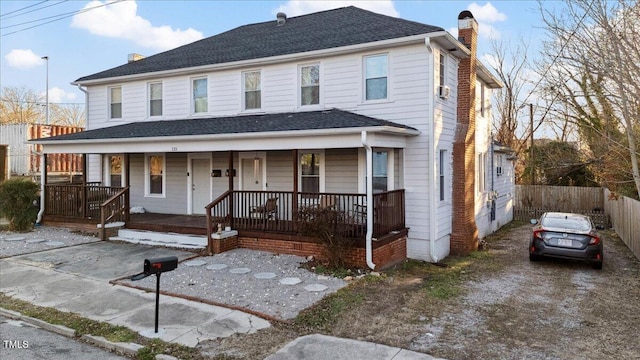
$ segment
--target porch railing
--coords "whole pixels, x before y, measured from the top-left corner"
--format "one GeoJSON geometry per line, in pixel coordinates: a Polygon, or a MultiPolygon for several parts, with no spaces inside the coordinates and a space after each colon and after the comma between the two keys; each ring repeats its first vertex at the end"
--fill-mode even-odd
{"type": "MultiPolygon", "coordinates": [[[[205,207],[209,236],[216,231],[219,223],[222,227],[229,226],[238,230],[252,230],[290,234],[298,234],[300,228],[299,223],[305,219],[300,217],[306,208],[317,208],[330,207],[341,214],[340,218],[344,225],[348,227],[350,236],[356,238],[363,238],[366,234],[366,219],[367,209],[366,196],[362,194],[322,193],[296,193],[288,191],[228,191],[205,207]]],[[[404,190],[391,191],[375,194],[373,200],[374,238],[378,238],[397,230],[405,229],[404,200],[404,190]]]]}
{"type": "Polygon", "coordinates": [[[124,188],[118,187],[102,186],[98,184],[89,184],[85,185],[73,184],[47,184],[45,187],[45,215],[75,218],[90,219],[100,219],[101,215],[101,205],[114,196],[124,188]]]}
{"type": "Polygon", "coordinates": [[[101,214],[100,219],[100,236],[102,240],[107,240],[107,233],[106,228],[107,224],[115,222],[121,222],[126,223],[129,219],[129,212],[130,208],[129,203],[129,187],[126,187],[104,202],[100,206],[100,210],[101,214]]]}

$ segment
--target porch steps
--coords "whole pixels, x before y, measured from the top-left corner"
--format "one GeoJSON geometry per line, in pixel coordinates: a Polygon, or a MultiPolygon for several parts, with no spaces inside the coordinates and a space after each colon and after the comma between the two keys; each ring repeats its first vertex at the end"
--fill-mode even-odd
{"type": "Polygon", "coordinates": [[[204,249],[207,245],[207,237],[203,236],[183,234],[155,232],[151,231],[124,229],[120,229],[117,236],[108,238],[111,240],[116,241],[121,241],[139,244],[180,248],[193,249],[204,249]]]}

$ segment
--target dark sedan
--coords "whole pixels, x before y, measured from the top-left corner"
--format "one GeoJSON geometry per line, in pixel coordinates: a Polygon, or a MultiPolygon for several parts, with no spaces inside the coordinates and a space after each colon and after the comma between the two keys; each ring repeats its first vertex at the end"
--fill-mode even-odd
{"type": "Polygon", "coordinates": [[[543,257],[548,257],[586,261],[590,263],[594,269],[602,269],[603,261],[603,241],[589,217],[581,214],[554,212],[547,212],[538,220],[531,220],[535,224],[529,247],[529,257],[531,261],[536,261],[543,257]]]}

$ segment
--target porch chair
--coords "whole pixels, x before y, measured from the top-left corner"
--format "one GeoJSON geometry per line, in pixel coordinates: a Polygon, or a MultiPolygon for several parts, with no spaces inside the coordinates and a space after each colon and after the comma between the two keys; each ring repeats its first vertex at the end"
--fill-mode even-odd
{"type": "Polygon", "coordinates": [[[264,220],[278,220],[278,213],[277,215],[278,208],[278,204],[277,206],[278,196],[273,198],[268,198],[264,205],[251,207],[250,211],[252,215],[264,220]]]}

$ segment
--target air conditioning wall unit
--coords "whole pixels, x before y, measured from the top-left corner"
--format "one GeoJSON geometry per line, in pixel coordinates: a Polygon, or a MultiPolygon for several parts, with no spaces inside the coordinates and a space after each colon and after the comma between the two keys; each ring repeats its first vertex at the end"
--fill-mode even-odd
{"type": "Polygon", "coordinates": [[[447,86],[438,86],[437,90],[438,96],[442,99],[446,99],[449,97],[450,93],[450,88],[447,86]]]}

